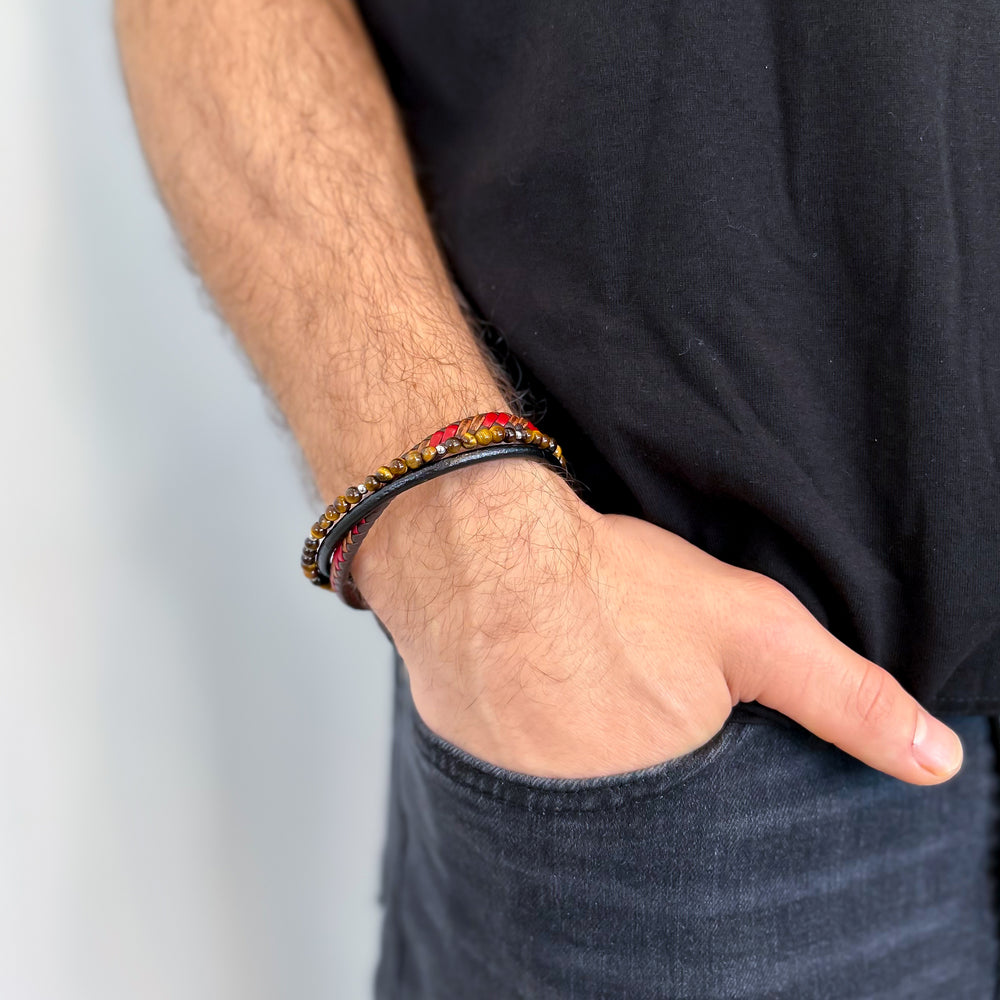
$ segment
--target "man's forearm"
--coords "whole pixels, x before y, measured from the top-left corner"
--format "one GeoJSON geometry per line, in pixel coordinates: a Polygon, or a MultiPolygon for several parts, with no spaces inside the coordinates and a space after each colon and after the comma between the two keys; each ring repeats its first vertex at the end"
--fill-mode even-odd
{"type": "MultiPolygon", "coordinates": [[[[288,421],[327,500],[433,430],[466,413],[508,407],[512,392],[467,326],[435,244],[416,185],[397,114],[361,23],[349,3],[320,0],[118,0],[116,26],[129,96],[148,162],[191,260],[288,421]]],[[[452,491],[484,474],[473,467],[442,478],[452,491]]],[[[479,465],[503,467],[543,480],[525,459],[479,465]]],[[[361,553],[375,552],[378,523],[361,553]]],[[[401,511],[414,502],[405,495],[392,503],[401,511]]],[[[425,485],[409,492],[429,496],[425,485]]]]}
{"type": "MultiPolygon", "coordinates": [[[[421,202],[396,110],[359,17],[347,0],[117,0],[116,26],[126,84],[144,150],[168,211],[205,285],[287,419],[326,501],[437,428],[469,413],[509,408],[513,391],[464,320],[421,202]]],[[[497,593],[517,552],[550,536],[571,538],[558,517],[574,518],[578,500],[560,475],[528,459],[507,459],[464,468],[405,492],[376,523],[355,560],[354,576],[379,616],[414,614],[413,629],[423,628],[422,600],[429,583],[449,593],[497,593]],[[422,559],[410,580],[400,571],[422,559]]]]}

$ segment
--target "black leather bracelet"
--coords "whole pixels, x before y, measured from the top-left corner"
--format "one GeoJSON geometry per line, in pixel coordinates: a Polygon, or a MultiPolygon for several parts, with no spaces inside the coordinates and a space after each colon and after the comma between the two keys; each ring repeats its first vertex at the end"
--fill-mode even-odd
{"type": "Polygon", "coordinates": [[[363,497],[350,511],[350,516],[341,518],[321,541],[316,552],[316,572],[313,583],[336,591],[349,606],[360,610],[369,609],[350,573],[350,564],[359,544],[374,522],[393,498],[404,491],[462,466],[509,457],[524,457],[540,461],[549,461],[560,470],[565,468],[563,460],[555,454],[556,445],[553,440],[550,447],[544,448],[525,442],[505,442],[454,454],[446,454],[385,484],[376,492],[363,497]],[[345,557],[336,568],[331,567],[331,560],[338,546],[348,535],[352,535],[351,544],[345,547],[345,557]]]}
{"type": "Polygon", "coordinates": [[[316,521],[304,542],[301,557],[302,572],[313,585],[336,592],[350,607],[370,611],[350,574],[350,563],[361,541],[383,509],[400,492],[466,464],[508,457],[523,457],[549,461],[565,474],[568,470],[561,446],[524,416],[501,411],[491,411],[464,417],[439,429],[337,496],[316,521]]]}

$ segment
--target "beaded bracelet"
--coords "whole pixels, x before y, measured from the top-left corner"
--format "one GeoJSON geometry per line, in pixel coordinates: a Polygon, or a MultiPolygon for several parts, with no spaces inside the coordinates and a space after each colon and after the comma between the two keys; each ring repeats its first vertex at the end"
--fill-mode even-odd
{"type": "Polygon", "coordinates": [[[305,576],[316,586],[336,592],[351,607],[362,610],[369,608],[350,574],[350,564],[362,540],[374,522],[396,494],[462,465],[505,457],[526,457],[551,462],[566,472],[566,466],[561,447],[526,418],[502,412],[489,412],[464,418],[435,432],[336,498],[312,527],[303,547],[301,563],[305,576]]]}

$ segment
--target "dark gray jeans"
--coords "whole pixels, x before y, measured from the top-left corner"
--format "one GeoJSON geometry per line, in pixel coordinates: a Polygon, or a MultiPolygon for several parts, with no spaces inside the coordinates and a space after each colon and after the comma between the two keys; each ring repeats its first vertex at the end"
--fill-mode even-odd
{"type": "Polygon", "coordinates": [[[382,953],[375,984],[377,1000],[727,1000],[732,997],[801,1000],[994,1000],[998,995],[997,841],[998,837],[997,724],[986,716],[942,716],[964,741],[965,761],[959,775],[939,786],[917,787],[875,771],[778,713],[738,705],[717,737],[682,758],[620,777],[578,780],[527,778],[479,761],[430,732],[414,711],[403,663],[396,654],[395,723],[388,836],[384,852],[382,953]]]}

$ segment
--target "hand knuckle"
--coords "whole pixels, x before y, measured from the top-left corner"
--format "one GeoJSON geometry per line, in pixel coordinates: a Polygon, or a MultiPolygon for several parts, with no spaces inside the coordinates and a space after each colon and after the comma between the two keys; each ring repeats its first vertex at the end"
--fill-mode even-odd
{"type": "Polygon", "coordinates": [[[802,615],[805,609],[800,600],[786,587],[776,580],[763,574],[752,571],[745,571],[740,584],[745,599],[761,613],[802,615]]]}
{"type": "Polygon", "coordinates": [[[850,709],[857,713],[866,725],[876,728],[886,723],[892,714],[893,702],[891,695],[891,677],[879,666],[871,665],[864,669],[853,688],[850,700],[850,709]]]}
{"type": "Polygon", "coordinates": [[[738,618],[741,623],[740,644],[755,650],[755,655],[766,662],[783,659],[787,650],[796,649],[810,641],[809,620],[808,612],[795,596],[780,583],[760,574],[752,574],[744,585],[738,618]]]}

